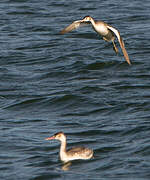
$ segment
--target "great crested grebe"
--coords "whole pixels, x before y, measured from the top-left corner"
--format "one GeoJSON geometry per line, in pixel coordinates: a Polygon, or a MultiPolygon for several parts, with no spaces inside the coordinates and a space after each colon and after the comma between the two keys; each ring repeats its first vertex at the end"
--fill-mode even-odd
{"type": "Polygon", "coordinates": [[[123,40],[120,35],[119,31],[113,27],[109,25],[102,21],[95,21],[92,17],[88,16],[85,17],[81,20],[74,21],[74,22],[65,28],[59,33],[64,34],[69,32],[75,29],[76,29],[82,25],[91,23],[93,28],[98,34],[102,36],[104,40],[110,42],[108,41],[112,41],[114,49],[115,52],[118,53],[118,49],[115,44],[114,39],[115,41],[115,38],[114,33],[118,39],[120,46],[124,55],[124,57],[128,64],[131,65],[131,63],[127,52],[125,48],[125,46],[123,40]]]}
{"type": "Polygon", "coordinates": [[[60,141],[61,142],[60,153],[59,152],[60,156],[60,158],[63,162],[67,163],[66,162],[78,159],[89,159],[93,157],[93,150],[83,147],[73,147],[72,149],[68,150],[66,148],[67,143],[66,142],[66,136],[63,132],[59,132],[55,134],[51,137],[46,138],[45,140],[50,140],[55,139],[60,141]]]}

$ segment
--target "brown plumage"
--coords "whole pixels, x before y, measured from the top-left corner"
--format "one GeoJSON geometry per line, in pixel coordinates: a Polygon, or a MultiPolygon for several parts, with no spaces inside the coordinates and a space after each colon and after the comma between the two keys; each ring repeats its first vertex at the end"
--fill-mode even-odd
{"type": "Polygon", "coordinates": [[[114,41],[115,40],[115,36],[114,36],[115,34],[118,40],[123,53],[125,59],[129,65],[131,65],[131,61],[130,60],[124,44],[123,39],[122,39],[118,30],[102,21],[95,21],[92,17],[88,16],[85,17],[81,20],[75,21],[71,24],[65,28],[61,31],[59,32],[62,34],[68,33],[69,32],[75,29],[76,29],[82,25],[89,24],[91,23],[93,28],[98,34],[102,36],[105,41],[112,41],[114,49],[115,52],[118,53],[118,47],[117,49],[116,45],[114,41]]]}

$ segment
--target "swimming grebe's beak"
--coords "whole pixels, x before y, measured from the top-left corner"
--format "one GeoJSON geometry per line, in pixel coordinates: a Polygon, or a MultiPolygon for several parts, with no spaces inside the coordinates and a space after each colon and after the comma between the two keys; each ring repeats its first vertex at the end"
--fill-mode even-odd
{"type": "Polygon", "coordinates": [[[50,137],[44,139],[46,140],[51,140],[55,139],[55,136],[50,137]]]}

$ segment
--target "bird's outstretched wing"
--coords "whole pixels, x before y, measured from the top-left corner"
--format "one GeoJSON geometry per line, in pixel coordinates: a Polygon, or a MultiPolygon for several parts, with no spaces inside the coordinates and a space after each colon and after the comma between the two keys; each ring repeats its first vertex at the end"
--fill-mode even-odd
{"type": "Polygon", "coordinates": [[[83,20],[77,20],[79,21],[75,21],[71,24],[62,30],[61,29],[60,34],[64,34],[69,32],[73,30],[79,28],[77,27],[81,27],[83,25],[90,24],[82,21],[83,20]]]}
{"type": "Polygon", "coordinates": [[[117,37],[120,45],[125,58],[125,59],[130,66],[131,64],[131,63],[127,52],[125,48],[125,46],[123,40],[120,35],[119,31],[113,27],[108,25],[107,24],[107,28],[111,30],[117,37]]]}

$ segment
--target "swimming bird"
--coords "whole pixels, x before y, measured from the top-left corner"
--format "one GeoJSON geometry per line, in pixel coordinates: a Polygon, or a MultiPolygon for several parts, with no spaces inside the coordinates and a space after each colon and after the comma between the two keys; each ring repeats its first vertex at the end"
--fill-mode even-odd
{"type": "Polygon", "coordinates": [[[110,42],[108,41],[112,41],[114,50],[117,54],[118,53],[118,49],[114,41],[115,39],[115,34],[118,40],[123,53],[125,59],[129,65],[131,65],[131,61],[130,60],[127,52],[125,48],[124,42],[120,35],[120,32],[116,29],[113,27],[102,21],[95,21],[92,17],[88,16],[86,16],[81,20],[79,20],[75,21],[71,24],[65,28],[59,33],[63,34],[67,33],[82,26],[83,25],[88,24],[92,24],[93,29],[100,35],[101,35],[104,40],[110,42]]]}
{"type": "Polygon", "coordinates": [[[57,133],[52,136],[45,139],[46,140],[51,140],[55,139],[60,141],[61,142],[60,151],[60,157],[61,161],[65,162],[65,163],[73,160],[80,159],[89,159],[93,157],[93,150],[89,149],[90,148],[80,147],[74,147],[68,150],[66,149],[67,143],[66,136],[63,132],[59,132],[57,133]]]}

